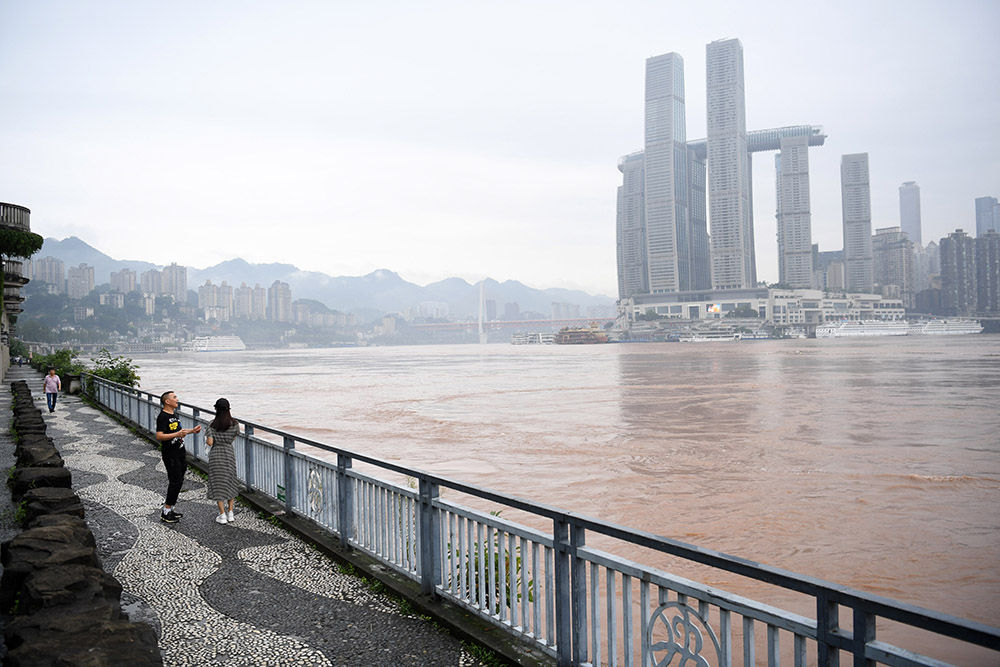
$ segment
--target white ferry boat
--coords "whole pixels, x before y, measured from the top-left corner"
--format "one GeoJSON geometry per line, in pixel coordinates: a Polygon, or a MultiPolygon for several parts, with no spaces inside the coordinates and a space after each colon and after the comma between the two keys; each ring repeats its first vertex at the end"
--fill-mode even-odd
{"type": "Polygon", "coordinates": [[[234,351],[247,350],[244,342],[237,336],[200,336],[182,345],[181,351],[207,352],[234,351]]]}
{"type": "Polygon", "coordinates": [[[816,338],[829,338],[875,336],[904,336],[909,334],[909,324],[903,320],[844,320],[816,326],[816,338]]]}
{"type": "Polygon", "coordinates": [[[729,342],[740,341],[743,336],[741,332],[727,331],[700,331],[683,334],[678,337],[679,342],[729,342]]]}
{"type": "Polygon", "coordinates": [[[912,322],[909,325],[909,335],[960,335],[982,333],[983,327],[979,321],[970,319],[954,318],[952,319],[936,319],[912,322]]]}

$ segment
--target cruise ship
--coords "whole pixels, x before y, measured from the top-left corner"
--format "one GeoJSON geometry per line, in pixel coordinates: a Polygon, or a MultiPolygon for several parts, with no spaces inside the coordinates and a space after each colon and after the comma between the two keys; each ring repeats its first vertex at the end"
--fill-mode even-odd
{"type": "Polygon", "coordinates": [[[876,336],[904,336],[909,334],[909,324],[904,320],[844,320],[816,326],[816,338],[830,338],[876,336]]]}
{"type": "Polygon", "coordinates": [[[238,351],[247,350],[244,342],[237,336],[200,336],[182,345],[181,350],[184,351],[207,352],[238,351]]]}
{"type": "Polygon", "coordinates": [[[907,322],[903,320],[868,320],[858,321],[847,320],[816,326],[816,338],[831,338],[869,336],[939,335],[979,334],[984,328],[978,321],[969,319],[934,319],[915,322],[907,322]]]}
{"type": "Polygon", "coordinates": [[[913,322],[909,323],[909,335],[958,335],[982,333],[983,325],[977,320],[958,318],[951,319],[935,319],[913,322]]]}

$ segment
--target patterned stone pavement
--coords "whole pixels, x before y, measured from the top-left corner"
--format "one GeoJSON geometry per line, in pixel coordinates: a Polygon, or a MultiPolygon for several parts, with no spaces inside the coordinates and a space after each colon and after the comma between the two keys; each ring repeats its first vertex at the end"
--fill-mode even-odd
{"type": "Polygon", "coordinates": [[[48,430],[73,474],[73,487],[84,503],[105,569],[123,585],[122,605],[132,620],[149,622],[157,632],[166,665],[479,665],[457,639],[428,621],[403,612],[395,601],[370,589],[361,578],[342,572],[334,561],[238,504],[234,524],[215,524],[215,503],[205,498],[206,484],[189,470],[177,507],[185,516],[178,524],[162,524],[158,518],[167,478],[157,448],[76,397],[60,395],[55,413],[48,414],[41,391],[41,375],[26,367],[14,367],[6,380],[1,405],[10,403],[9,382],[25,378],[47,422],[48,430]]]}

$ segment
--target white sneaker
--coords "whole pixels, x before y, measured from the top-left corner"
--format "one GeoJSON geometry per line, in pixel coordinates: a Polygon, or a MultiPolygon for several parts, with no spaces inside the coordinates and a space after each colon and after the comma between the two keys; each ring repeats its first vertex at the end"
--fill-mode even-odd
{"type": "Polygon", "coordinates": [[[234,520],[234,513],[231,509],[227,514],[228,523],[229,522],[233,522],[234,520]]]}
{"type": "Polygon", "coordinates": [[[227,516],[224,512],[223,514],[219,514],[215,519],[216,523],[222,524],[226,524],[228,523],[227,516]]]}

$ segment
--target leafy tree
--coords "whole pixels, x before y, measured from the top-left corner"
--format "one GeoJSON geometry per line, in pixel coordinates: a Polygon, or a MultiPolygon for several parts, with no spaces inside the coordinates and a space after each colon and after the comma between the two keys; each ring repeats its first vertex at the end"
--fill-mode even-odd
{"type": "MultiPolygon", "coordinates": [[[[106,348],[102,348],[96,358],[90,358],[94,365],[90,370],[93,375],[130,387],[139,387],[140,377],[137,373],[138,367],[131,359],[120,356],[113,356],[106,348]]],[[[88,390],[92,392],[92,388],[88,386],[88,390]]]]}

